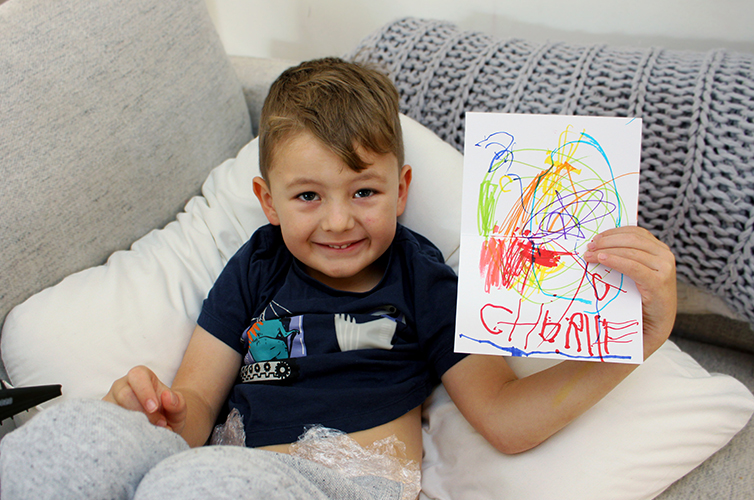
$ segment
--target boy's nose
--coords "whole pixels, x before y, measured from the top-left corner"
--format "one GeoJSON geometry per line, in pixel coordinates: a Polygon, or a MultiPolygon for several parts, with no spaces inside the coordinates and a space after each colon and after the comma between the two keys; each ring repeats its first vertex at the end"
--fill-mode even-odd
{"type": "Polygon", "coordinates": [[[322,222],[322,228],[327,231],[336,232],[342,232],[353,228],[354,222],[351,212],[344,203],[331,203],[327,209],[322,222]]]}

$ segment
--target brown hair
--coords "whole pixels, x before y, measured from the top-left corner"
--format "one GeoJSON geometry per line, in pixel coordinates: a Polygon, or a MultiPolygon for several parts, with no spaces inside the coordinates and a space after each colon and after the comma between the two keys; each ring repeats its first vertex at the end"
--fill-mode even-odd
{"type": "Polygon", "coordinates": [[[336,58],[325,58],[302,63],[283,72],[272,85],[261,112],[259,135],[260,167],[263,178],[267,181],[275,149],[294,133],[307,130],[336,154],[352,169],[359,172],[368,166],[356,151],[361,147],[378,154],[395,154],[400,169],[404,162],[403,141],[398,109],[399,97],[397,90],[388,77],[377,70],[336,58]]]}

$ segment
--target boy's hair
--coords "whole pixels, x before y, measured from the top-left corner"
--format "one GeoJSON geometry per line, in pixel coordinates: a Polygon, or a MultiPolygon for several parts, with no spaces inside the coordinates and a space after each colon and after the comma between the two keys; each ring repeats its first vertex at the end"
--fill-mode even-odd
{"type": "Polygon", "coordinates": [[[380,71],[336,58],[325,58],[302,63],[283,72],[272,85],[261,112],[259,134],[260,168],[262,176],[267,181],[275,150],[294,134],[307,130],[336,154],[352,169],[359,172],[368,166],[357,153],[357,148],[361,147],[381,155],[391,153],[397,157],[399,169],[404,162],[403,139],[399,116],[399,95],[391,80],[380,71]]]}

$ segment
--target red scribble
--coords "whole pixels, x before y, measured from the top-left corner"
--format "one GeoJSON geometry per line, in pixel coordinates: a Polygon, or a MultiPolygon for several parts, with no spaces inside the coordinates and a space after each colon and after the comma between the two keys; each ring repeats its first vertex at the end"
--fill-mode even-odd
{"type": "Polygon", "coordinates": [[[550,315],[549,311],[545,311],[544,319],[541,323],[540,337],[544,343],[545,342],[554,343],[560,331],[561,326],[559,322],[555,322],[550,320],[550,315]]]}
{"type": "Polygon", "coordinates": [[[503,321],[497,321],[494,326],[490,326],[485,319],[485,310],[489,308],[496,310],[498,310],[503,313],[513,314],[513,311],[505,307],[490,304],[486,304],[480,311],[480,318],[483,325],[488,332],[494,335],[498,335],[504,331],[499,325],[506,325],[515,324],[518,319],[518,316],[513,323],[507,323],[503,321]]]}
{"type": "Polygon", "coordinates": [[[619,292],[623,293],[627,293],[627,291],[619,287],[609,283],[605,282],[600,274],[596,273],[591,273],[592,281],[592,288],[594,292],[597,301],[602,301],[608,294],[611,288],[615,288],[619,292]],[[605,286],[604,293],[600,294],[597,287],[598,284],[601,284],[605,286]]]}
{"type": "Polygon", "coordinates": [[[531,241],[517,239],[518,249],[519,254],[522,260],[525,260],[534,265],[551,268],[555,267],[559,264],[561,255],[572,255],[572,252],[561,252],[552,250],[548,250],[540,246],[536,247],[531,241]]]}
{"type": "Polygon", "coordinates": [[[484,278],[485,292],[489,294],[491,287],[500,288],[510,281],[510,276],[508,272],[503,272],[504,266],[505,245],[504,240],[492,237],[486,240],[482,245],[480,260],[480,273],[484,278]]]}
{"type": "Polygon", "coordinates": [[[514,235],[507,238],[489,237],[482,244],[479,262],[479,268],[484,282],[485,292],[489,293],[492,288],[511,288],[521,275],[527,276],[538,267],[553,268],[558,267],[562,256],[574,256],[574,252],[551,250],[536,244],[528,237],[530,233],[527,229],[519,236],[514,235]]]}

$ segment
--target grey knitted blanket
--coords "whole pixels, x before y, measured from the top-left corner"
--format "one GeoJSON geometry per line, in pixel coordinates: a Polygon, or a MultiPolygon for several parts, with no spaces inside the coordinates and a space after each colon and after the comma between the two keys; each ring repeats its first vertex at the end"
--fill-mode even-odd
{"type": "Polygon", "coordinates": [[[754,55],[721,51],[702,53],[655,49],[621,48],[602,45],[582,46],[560,43],[537,44],[518,39],[501,40],[481,33],[461,31],[451,23],[408,18],[389,24],[362,41],[349,56],[381,66],[392,76],[401,95],[401,111],[422,123],[462,152],[463,148],[465,111],[484,111],[641,117],[644,123],[640,183],[640,224],[668,244],[676,255],[678,277],[723,297],[731,308],[754,325],[754,276],[752,264],[752,238],[754,215],[754,55]]]}

